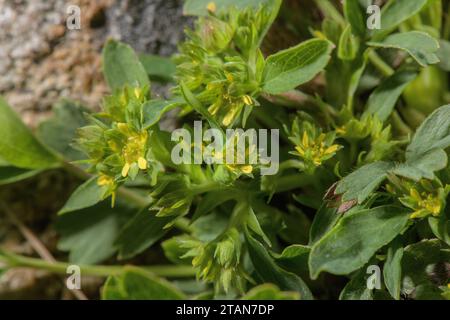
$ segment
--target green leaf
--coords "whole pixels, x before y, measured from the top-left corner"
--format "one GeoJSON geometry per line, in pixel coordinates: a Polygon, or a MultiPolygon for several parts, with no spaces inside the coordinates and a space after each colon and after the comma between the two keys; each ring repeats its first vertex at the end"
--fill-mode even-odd
{"type": "Polygon", "coordinates": [[[112,276],[108,278],[102,290],[102,299],[107,300],[177,300],[186,299],[186,296],[178,289],[169,282],[163,279],[159,278],[144,270],[134,267],[128,267],[124,267],[124,273],[118,276],[112,276]]]}
{"type": "Polygon", "coordinates": [[[382,206],[370,209],[356,210],[346,215],[339,221],[335,227],[316,243],[312,247],[309,259],[310,273],[312,279],[317,279],[320,272],[324,271],[339,275],[349,274],[365,265],[378,249],[392,241],[405,227],[408,221],[410,212],[406,209],[393,206],[382,206]]]}
{"type": "Polygon", "coordinates": [[[252,208],[246,204],[245,203],[245,207],[241,209],[247,212],[247,224],[248,228],[254,232],[256,234],[261,237],[268,246],[272,246],[270,241],[262,229],[258,220],[252,208]]]}
{"type": "Polygon", "coordinates": [[[192,258],[181,258],[187,251],[186,249],[181,247],[180,245],[185,238],[186,240],[186,236],[178,236],[166,240],[161,243],[161,246],[164,251],[164,254],[166,258],[170,261],[175,264],[184,264],[191,265],[192,258]]]}
{"type": "Polygon", "coordinates": [[[180,103],[180,101],[168,100],[153,100],[146,102],[143,106],[144,128],[148,128],[154,125],[159,122],[162,116],[167,112],[177,107],[180,103]]]}
{"type": "Polygon", "coordinates": [[[111,208],[108,200],[95,206],[81,210],[68,213],[58,217],[56,224],[56,230],[61,236],[58,245],[58,249],[64,251],[70,251],[69,258],[69,262],[79,264],[95,264],[110,258],[117,250],[114,245],[115,240],[119,234],[120,229],[134,211],[127,207],[118,203],[115,208],[111,208]]]}
{"type": "Polygon", "coordinates": [[[107,186],[99,186],[97,183],[97,177],[92,177],[77,188],[72,194],[64,206],[58,213],[60,215],[70,212],[90,207],[104,200],[105,193],[107,190],[107,186]]]}
{"type": "Polygon", "coordinates": [[[147,54],[139,54],[139,60],[145,69],[147,73],[151,80],[166,82],[173,82],[175,74],[176,69],[176,65],[172,61],[170,58],[155,55],[147,54]]]}
{"type": "Polygon", "coordinates": [[[366,268],[363,268],[357,272],[346,285],[340,294],[339,299],[342,300],[373,300],[373,290],[369,289],[367,285],[367,281],[368,275],[366,272],[366,268]]]}
{"type": "Polygon", "coordinates": [[[347,21],[350,23],[352,32],[356,35],[360,37],[364,37],[366,33],[365,12],[361,9],[363,8],[357,0],[344,0],[344,13],[347,21]]]}
{"type": "Polygon", "coordinates": [[[421,125],[417,130],[411,142],[406,151],[406,159],[411,160],[419,158],[434,148],[445,149],[450,146],[450,105],[446,105],[441,107],[433,112],[421,125]]]}
{"type": "Polygon", "coordinates": [[[180,84],[180,88],[183,96],[185,100],[193,109],[199,113],[209,122],[210,126],[221,130],[221,126],[202,104],[194,95],[186,85],[182,81],[180,84]]]}
{"type": "Polygon", "coordinates": [[[312,223],[310,231],[310,236],[309,245],[311,246],[314,244],[332,228],[337,222],[341,216],[341,215],[337,213],[337,208],[328,208],[324,202],[317,212],[312,223]]]}
{"type": "Polygon", "coordinates": [[[142,252],[146,249],[154,244],[165,235],[168,229],[163,228],[169,223],[173,221],[175,217],[157,217],[146,208],[142,210],[138,213],[125,225],[115,243],[119,251],[119,259],[128,259],[142,252]]]}
{"type": "Polygon", "coordinates": [[[309,289],[300,277],[281,268],[276,264],[262,244],[253,238],[248,231],[245,233],[248,246],[250,258],[258,276],[265,282],[276,284],[281,290],[295,291],[300,293],[300,299],[305,300],[309,300],[313,298],[309,289]]]}
{"type": "Polygon", "coordinates": [[[202,199],[198,204],[194,213],[192,220],[196,220],[201,217],[212,211],[217,207],[235,198],[237,196],[228,190],[224,191],[212,191],[205,194],[202,199]]]}
{"type": "Polygon", "coordinates": [[[126,299],[127,294],[124,289],[122,285],[121,280],[118,276],[109,276],[106,280],[101,290],[101,299],[104,300],[122,300],[126,299]]]}
{"type": "Polygon", "coordinates": [[[13,166],[5,165],[0,165],[0,185],[3,185],[12,183],[20,181],[34,176],[43,171],[41,170],[31,170],[19,168],[13,166]]]}
{"type": "MultiPolygon", "coordinates": [[[[427,293],[422,291],[430,291],[430,289],[438,287],[437,286],[436,282],[442,285],[446,285],[448,282],[448,277],[445,271],[445,263],[450,262],[450,252],[443,250],[447,247],[442,242],[436,239],[431,240],[425,240],[405,247],[402,262],[402,293],[406,295],[417,295],[417,290],[422,296],[427,293]]],[[[436,298],[440,298],[438,294],[436,298]]]]}
{"type": "Polygon", "coordinates": [[[287,247],[283,250],[281,254],[272,254],[272,255],[276,261],[282,268],[294,273],[298,274],[302,276],[308,276],[308,259],[310,251],[310,247],[296,244],[287,247]]]}
{"type": "Polygon", "coordinates": [[[262,5],[273,3],[273,0],[248,0],[244,1],[240,0],[186,0],[184,4],[183,11],[184,15],[208,15],[207,5],[214,2],[217,12],[230,7],[230,6],[234,6],[240,9],[248,7],[252,7],[257,8],[262,5]]]}
{"type": "MultiPolygon", "coordinates": [[[[217,238],[220,234],[224,233],[228,226],[229,222],[229,216],[223,213],[218,210],[214,210],[206,215],[200,217],[195,221],[192,224],[193,231],[192,235],[201,241],[205,242],[212,241],[217,238]]],[[[219,199],[216,200],[220,201],[219,199]]]]}
{"type": "Polygon", "coordinates": [[[423,67],[427,67],[429,65],[438,63],[440,58],[436,55],[439,48],[439,42],[426,33],[418,31],[412,31],[410,32],[398,33],[391,35],[382,41],[380,42],[368,42],[367,44],[374,47],[400,49],[407,52],[417,63],[423,67]]]}
{"type": "MultiPolygon", "coordinates": [[[[289,204],[286,212],[281,213],[282,223],[284,224],[279,235],[285,242],[293,244],[304,244],[308,243],[309,239],[309,231],[311,226],[311,222],[308,216],[301,210],[295,206],[289,204]]],[[[271,225],[275,225],[275,216],[269,213],[270,215],[271,225]]],[[[259,213],[261,211],[256,208],[255,207],[255,211],[259,213]]],[[[278,209],[273,208],[275,214],[278,209]]],[[[298,197],[295,199],[298,200],[298,197]]]]}
{"type": "Polygon", "coordinates": [[[370,96],[367,103],[366,112],[367,113],[376,115],[382,121],[386,121],[392,112],[399,98],[403,91],[410,82],[416,78],[417,73],[412,71],[405,70],[403,71],[399,71],[381,83],[370,96]]]}
{"type": "Polygon", "coordinates": [[[263,91],[272,94],[276,94],[285,92],[295,88],[300,85],[309,81],[325,68],[328,63],[333,46],[330,41],[318,39],[311,39],[291,48],[279,52],[267,58],[263,78],[263,91]]]}
{"type": "Polygon", "coordinates": [[[77,129],[87,124],[87,122],[84,114],[88,110],[73,102],[66,100],[62,100],[53,107],[54,116],[40,123],[37,132],[37,136],[44,144],[65,157],[67,160],[77,160],[84,159],[85,155],[81,151],[74,149],[71,145],[76,135],[77,129]]]}
{"type": "Polygon", "coordinates": [[[338,194],[342,194],[342,200],[345,201],[357,200],[359,204],[360,204],[369,197],[372,192],[377,189],[387,176],[387,174],[394,165],[390,163],[381,161],[365,165],[347,176],[338,183],[335,193],[338,194]]]}
{"type": "Polygon", "coordinates": [[[31,132],[20,119],[16,113],[8,106],[5,100],[0,97],[0,134],[1,138],[0,147],[0,156],[10,164],[16,167],[28,169],[46,169],[59,166],[59,159],[36,139],[31,132]]]}
{"type": "Polygon", "coordinates": [[[272,284],[263,284],[253,288],[242,297],[241,300],[298,300],[300,297],[297,292],[281,291],[278,287],[272,284]]]}
{"type": "Polygon", "coordinates": [[[360,83],[361,78],[367,65],[368,55],[368,50],[366,50],[363,55],[359,58],[357,64],[356,62],[352,63],[352,67],[351,74],[349,77],[348,87],[347,92],[347,107],[349,108],[353,108],[353,101],[355,97],[356,92],[360,83]]]}
{"type": "Polygon", "coordinates": [[[390,32],[402,23],[408,19],[416,14],[424,7],[428,0],[390,0],[383,8],[381,12],[381,30],[374,30],[374,35],[378,37],[382,36],[390,32]]]}
{"type": "Polygon", "coordinates": [[[139,86],[140,87],[149,86],[150,84],[145,68],[143,67],[133,49],[126,44],[110,39],[107,42],[103,50],[103,70],[106,81],[112,90],[123,88],[126,85],[133,87],[139,86]]]}
{"type": "Polygon", "coordinates": [[[356,57],[358,53],[359,49],[359,39],[355,37],[352,33],[350,24],[344,30],[341,35],[339,42],[338,49],[338,57],[343,60],[354,60],[356,57]]]}
{"type": "Polygon", "coordinates": [[[441,149],[433,149],[424,154],[423,154],[416,158],[409,159],[404,163],[396,165],[392,171],[393,173],[413,180],[418,181],[423,178],[430,179],[434,179],[435,175],[434,172],[441,170],[447,166],[447,154],[441,149]]]}
{"type": "Polygon", "coordinates": [[[441,213],[439,217],[432,217],[428,218],[428,220],[430,227],[432,231],[436,237],[450,246],[450,206],[448,205],[447,204],[445,211],[441,213]]]}
{"type": "Polygon", "coordinates": [[[401,262],[403,255],[403,248],[401,242],[394,240],[392,244],[388,249],[386,261],[383,268],[383,274],[384,280],[386,287],[391,295],[394,299],[398,300],[400,299],[401,281],[401,262]]]}

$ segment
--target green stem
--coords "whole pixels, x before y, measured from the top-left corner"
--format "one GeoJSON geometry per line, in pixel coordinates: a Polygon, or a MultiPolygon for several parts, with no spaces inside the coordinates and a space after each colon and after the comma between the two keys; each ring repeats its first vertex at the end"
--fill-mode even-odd
{"type": "Polygon", "coordinates": [[[310,107],[318,108],[327,116],[337,116],[336,110],[330,105],[314,97],[299,90],[292,90],[279,94],[273,95],[265,93],[264,92],[261,96],[270,102],[276,104],[303,110],[309,106],[310,107]]]}
{"type": "Polygon", "coordinates": [[[280,124],[278,124],[274,118],[271,115],[264,112],[258,112],[261,110],[256,110],[253,113],[259,122],[267,128],[276,129],[280,129],[279,133],[280,131],[280,138],[286,143],[290,143],[289,139],[284,131],[284,130],[281,129],[280,128],[280,124]]]}
{"type": "Polygon", "coordinates": [[[389,65],[377,54],[375,50],[371,49],[368,55],[369,60],[375,67],[375,68],[383,74],[383,76],[388,77],[390,76],[395,72],[393,68],[389,65]]]}
{"type": "Polygon", "coordinates": [[[450,5],[449,7],[448,12],[444,14],[445,16],[445,22],[442,34],[443,34],[443,37],[441,37],[445,40],[450,40],[450,5]]]}
{"type": "MultiPolygon", "coordinates": [[[[1,251],[0,254],[0,260],[7,264],[10,267],[27,267],[37,269],[39,269],[61,274],[67,274],[67,269],[71,264],[63,262],[48,262],[40,259],[27,257],[1,251]]],[[[152,266],[135,266],[161,277],[172,277],[176,278],[187,277],[195,277],[196,271],[190,266],[162,265],[156,265],[152,266]]],[[[112,275],[121,275],[126,269],[122,266],[88,265],[79,265],[82,275],[105,277],[112,275]]]]}
{"type": "Polygon", "coordinates": [[[311,184],[313,178],[309,175],[305,174],[292,174],[287,176],[277,179],[276,184],[276,191],[274,192],[278,193],[287,191],[303,187],[308,185],[311,184]]]}
{"type": "Polygon", "coordinates": [[[447,102],[445,103],[450,103],[450,91],[446,91],[444,94],[444,100],[447,102]]]}
{"type": "Polygon", "coordinates": [[[196,195],[203,193],[212,191],[216,191],[224,189],[226,189],[227,188],[223,185],[214,181],[210,182],[208,182],[203,184],[197,185],[192,186],[190,190],[196,195]]]}
{"type": "Polygon", "coordinates": [[[402,136],[407,136],[413,133],[412,132],[412,131],[407,124],[404,123],[399,114],[396,110],[393,111],[391,119],[393,128],[402,136]]]}
{"type": "Polygon", "coordinates": [[[350,163],[357,163],[358,153],[358,144],[356,140],[353,140],[349,142],[350,144],[350,154],[349,152],[350,158],[350,163]]]}
{"type": "Polygon", "coordinates": [[[333,5],[331,1],[327,0],[315,0],[316,5],[317,5],[324,15],[329,18],[340,24],[341,26],[345,26],[346,22],[344,18],[334,5],[333,5]]]}

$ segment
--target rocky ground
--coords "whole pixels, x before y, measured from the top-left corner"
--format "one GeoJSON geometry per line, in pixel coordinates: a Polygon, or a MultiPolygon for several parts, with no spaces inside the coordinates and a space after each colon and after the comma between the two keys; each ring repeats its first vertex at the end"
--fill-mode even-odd
{"type": "Polygon", "coordinates": [[[188,18],[182,17],[181,0],[27,0],[0,0],[0,94],[5,96],[8,102],[20,113],[27,124],[34,126],[44,117],[48,116],[54,102],[64,97],[79,101],[92,108],[97,107],[100,100],[107,90],[101,74],[101,48],[106,38],[113,37],[128,43],[139,52],[153,53],[168,56],[174,52],[177,44],[183,36],[183,28],[188,18]],[[78,5],[81,11],[81,30],[70,30],[66,27],[67,11],[68,5],[78,5]]]}

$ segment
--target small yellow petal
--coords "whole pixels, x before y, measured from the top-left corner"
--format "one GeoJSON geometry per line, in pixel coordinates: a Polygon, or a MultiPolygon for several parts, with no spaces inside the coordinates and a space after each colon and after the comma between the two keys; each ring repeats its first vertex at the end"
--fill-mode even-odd
{"type": "Polygon", "coordinates": [[[302,142],[303,146],[307,148],[309,145],[309,138],[305,130],[303,133],[302,142]]]}
{"type": "Polygon", "coordinates": [[[253,105],[253,101],[251,97],[248,95],[244,95],[243,98],[244,103],[247,105],[253,105]]]}
{"type": "Polygon", "coordinates": [[[135,93],[136,98],[140,99],[142,91],[141,89],[136,87],[134,90],[134,95],[135,93]]]}
{"type": "Polygon", "coordinates": [[[253,170],[253,167],[250,165],[245,165],[247,166],[242,166],[241,169],[242,172],[246,174],[250,174],[253,170]]]}
{"type": "Polygon", "coordinates": [[[295,148],[298,153],[302,156],[306,155],[305,154],[305,152],[303,148],[299,146],[296,146],[295,148]]]}
{"type": "Polygon", "coordinates": [[[313,159],[313,163],[317,166],[320,166],[322,163],[321,159],[317,157],[313,159]]]}
{"type": "Polygon", "coordinates": [[[344,126],[343,127],[337,128],[336,128],[335,132],[336,130],[336,133],[343,135],[346,133],[346,130],[344,126]]]}
{"type": "Polygon", "coordinates": [[[216,4],[213,2],[209,2],[207,6],[207,10],[210,12],[214,13],[215,12],[217,8],[216,9],[216,4]]]}
{"type": "Polygon", "coordinates": [[[121,173],[123,177],[127,177],[128,173],[130,169],[130,164],[127,163],[123,166],[122,171],[121,173]]]}
{"type": "Polygon", "coordinates": [[[99,186],[103,186],[107,184],[108,181],[107,180],[105,176],[100,176],[97,181],[97,183],[99,186]]]}
{"type": "Polygon", "coordinates": [[[117,128],[122,131],[126,131],[128,129],[128,125],[125,123],[117,123],[117,128]]]}
{"type": "Polygon", "coordinates": [[[431,211],[433,216],[437,216],[439,215],[441,211],[441,207],[440,203],[432,203],[430,207],[430,211],[431,211]]]}
{"type": "Polygon", "coordinates": [[[329,147],[325,150],[324,154],[326,155],[331,154],[335,152],[339,149],[339,145],[333,145],[329,147]]]}
{"type": "Polygon", "coordinates": [[[147,160],[142,157],[141,156],[138,160],[138,167],[142,170],[148,169],[147,168],[147,160]]]}
{"type": "Polygon", "coordinates": [[[229,126],[233,120],[234,118],[234,114],[233,112],[229,112],[224,118],[222,121],[222,124],[225,126],[229,126]]]}

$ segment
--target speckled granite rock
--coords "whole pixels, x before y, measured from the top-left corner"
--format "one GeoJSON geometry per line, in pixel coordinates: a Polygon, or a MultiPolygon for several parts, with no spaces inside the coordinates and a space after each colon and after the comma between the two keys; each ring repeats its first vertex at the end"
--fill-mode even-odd
{"type": "MultiPolygon", "coordinates": [[[[107,89],[101,73],[101,49],[106,37],[113,37],[128,43],[138,51],[169,56],[176,50],[177,43],[182,39],[184,26],[188,19],[182,16],[182,0],[75,0],[71,1],[59,0],[0,0],[0,94],[5,96],[9,103],[19,112],[26,123],[33,126],[49,114],[53,103],[64,97],[79,101],[92,108],[96,108],[107,89]],[[81,12],[81,30],[67,30],[66,25],[66,9],[69,4],[79,5],[81,12]]],[[[164,93],[164,88],[159,88],[160,93],[164,93]]]]}

